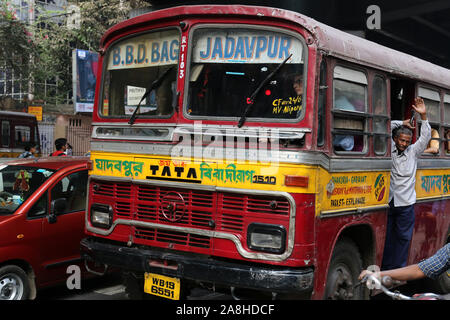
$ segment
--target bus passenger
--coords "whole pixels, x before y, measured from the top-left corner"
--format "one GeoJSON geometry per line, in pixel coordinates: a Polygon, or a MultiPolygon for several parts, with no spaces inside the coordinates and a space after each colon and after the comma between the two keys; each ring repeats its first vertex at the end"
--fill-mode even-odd
{"type": "Polygon", "coordinates": [[[446,145],[445,143],[446,147],[446,152],[449,153],[450,153],[450,131],[448,128],[445,133],[446,145]]]}
{"type": "Polygon", "coordinates": [[[429,143],[426,150],[425,149],[424,153],[438,154],[439,152],[439,134],[437,130],[433,128],[431,130],[431,138],[432,138],[429,143]]]}
{"type": "Polygon", "coordinates": [[[415,178],[418,158],[426,148],[431,136],[431,128],[427,119],[426,108],[423,99],[419,97],[415,99],[413,109],[420,115],[422,122],[420,136],[414,144],[411,144],[412,135],[411,126],[408,119],[403,121],[391,121],[391,126],[394,130],[392,145],[392,166],[390,179],[389,210],[387,222],[385,246],[383,255],[382,270],[392,269],[404,267],[407,261],[409,246],[412,236],[415,218],[414,213],[414,205],[416,201],[415,184],[415,178]]]}
{"type": "Polygon", "coordinates": [[[297,96],[303,96],[303,76],[299,74],[297,75],[295,75],[293,83],[293,88],[297,96]]]}
{"type": "MultiPolygon", "coordinates": [[[[353,150],[355,143],[353,135],[348,135],[336,134],[333,138],[333,147],[338,151],[349,151],[353,150]]],[[[355,111],[355,108],[351,102],[347,98],[345,95],[336,90],[336,96],[338,96],[335,101],[335,105],[334,108],[336,109],[350,111],[355,111]]]]}

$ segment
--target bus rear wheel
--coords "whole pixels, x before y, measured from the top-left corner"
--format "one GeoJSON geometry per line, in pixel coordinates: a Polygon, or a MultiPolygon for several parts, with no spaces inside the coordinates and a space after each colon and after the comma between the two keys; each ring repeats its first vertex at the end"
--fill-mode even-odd
{"type": "Polygon", "coordinates": [[[336,245],[332,257],[328,271],[324,299],[339,300],[357,300],[364,299],[364,291],[361,285],[356,287],[355,286],[358,282],[358,277],[362,266],[360,253],[357,247],[353,241],[349,239],[341,239],[336,245]]]}

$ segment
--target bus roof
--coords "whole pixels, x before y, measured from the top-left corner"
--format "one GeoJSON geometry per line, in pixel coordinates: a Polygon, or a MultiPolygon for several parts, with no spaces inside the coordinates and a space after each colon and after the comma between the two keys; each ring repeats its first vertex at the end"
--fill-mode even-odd
{"type": "Polygon", "coordinates": [[[401,76],[414,79],[450,89],[450,70],[413,56],[381,45],[326,25],[299,13],[287,10],[276,8],[239,5],[192,5],[176,7],[150,12],[122,22],[111,28],[104,35],[101,42],[102,48],[108,42],[112,40],[122,32],[137,27],[143,27],[151,20],[157,20],[180,19],[203,15],[207,16],[228,17],[232,16],[239,17],[263,17],[273,21],[288,21],[300,25],[310,32],[314,38],[318,49],[326,54],[361,64],[401,76]]]}
{"type": "Polygon", "coordinates": [[[0,110],[0,116],[4,117],[7,116],[27,117],[36,118],[36,115],[24,112],[8,111],[4,111],[0,110]]]}

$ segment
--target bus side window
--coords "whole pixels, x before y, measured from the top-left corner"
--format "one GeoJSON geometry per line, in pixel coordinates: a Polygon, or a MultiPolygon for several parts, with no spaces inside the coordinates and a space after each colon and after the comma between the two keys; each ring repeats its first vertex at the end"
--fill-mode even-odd
{"type": "Polygon", "coordinates": [[[444,121],[443,121],[445,125],[444,134],[443,140],[445,144],[445,149],[446,155],[450,155],[450,94],[444,94],[444,121]]]}
{"type": "Polygon", "coordinates": [[[30,142],[31,132],[31,128],[28,126],[16,125],[15,128],[15,145],[13,146],[18,147],[23,146],[28,142],[30,142]]]}
{"type": "Polygon", "coordinates": [[[2,133],[1,139],[1,143],[2,147],[10,147],[10,125],[9,121],[2,121],[1,126],[2,124],[1,131],[1,135],[2,133]]]}
{"type": "Polygon", "coordinates": [[[367,77],[363,72],[338,66],[336,66],[334,71],[333,90],[333,112],[334,116],[333,121],[333,147],[335,152],[365,152],[367,143],[366,131],[367,123],[367,77]]]}
{"type": "Polygon", "coordinates": [[[440,137],[439,132],[440,134],[440,95],[438,91],[422,87],[419,87],[419,96],[422,97],[427,108],[427,117],[431,127],[431,139],[427,146],[427,149],[423,152],[426,154],[439,154],[440,137]]]}
{"type": "Polygon", "coordinates": [[[387,148],[387,141],[388,135],[387,124],[388,120],[386,104],[387,105],[386,83],[385,79],[378,75],[374,77],[372,84],[372,99],[373,121],[373,130],[374,136],[373,140],[374,144],[374,151],[376,155],[382,155],[386,154],[387,148]]]}
{"type": "Polygon", "coordinates": [[[439,152],[440,147],[438,146],[440,145],[439,138],[440,138],[439,133],[439,128],[432,127],[431,130],[431,138],[427,146],[427,149],[423,152],[425,153],[434,154],[438,154],[439,152]]]}

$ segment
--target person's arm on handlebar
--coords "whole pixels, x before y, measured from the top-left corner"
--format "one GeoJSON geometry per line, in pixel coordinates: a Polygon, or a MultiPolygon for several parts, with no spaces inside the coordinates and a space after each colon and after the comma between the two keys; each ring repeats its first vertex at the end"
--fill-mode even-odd
{"type": "MultiPolygon", "coordinates": [[[[387,270],[379,272],[378,276],[382,278],[385,276],[390,276],[394,280],[403,281],[414,280],[426,277],[433,279],[437,278],[441,274],[450,268],[450,242],[443,247],[437,251],[434,255],[416,264],[397,269],[387,270]]],[[[367,270],[363,270],[360,275],[358,279],[363,279],[365,275],[372,272],[367,270]]]]}
{"type": "MultiPolygon", "coordinates": [[[[380,271],[379,276],[381,279],[385,276],[390,276],[393,280],[402,281],[406,281],[419,279],[425,277],[425,275],[417,264],[412,265],[396,269],[380,271]]],[[[373,272],[367,270],[363,270],[359,277],[360,280],[364,278],[364,276],[368,274],[372,274],[373,272]]]]}

